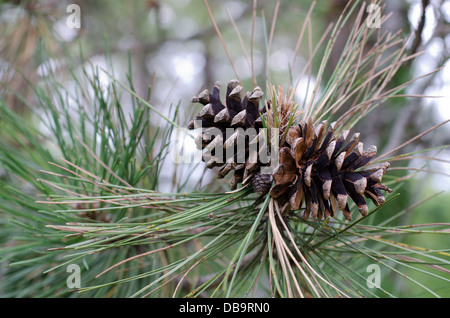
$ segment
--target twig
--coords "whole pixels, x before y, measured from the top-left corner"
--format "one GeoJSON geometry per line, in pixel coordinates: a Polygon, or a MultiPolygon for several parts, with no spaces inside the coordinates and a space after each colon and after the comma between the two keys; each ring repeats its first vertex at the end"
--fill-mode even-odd
{"type": "Polygon", "coordinates": [[[226,44],[213,16],[209,5],[207,0],[204,0],[205,5],[208,11],[211,21],[213,24],[217,34],[224,48],[226,54],[229,60],[235,74],[236,77],[240,82],[237,70],[229,52],[226,44]]]}

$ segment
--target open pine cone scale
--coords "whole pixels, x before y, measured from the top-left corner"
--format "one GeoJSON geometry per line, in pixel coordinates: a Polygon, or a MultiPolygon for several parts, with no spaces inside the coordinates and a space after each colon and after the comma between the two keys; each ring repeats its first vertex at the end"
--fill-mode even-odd
{"type": "Polygon", "coordinates": [[[266,108],[258,109],[263,93],[259,87],[255,87],[252,92],[247,92],[242,99],[243,86],[236,80],[230,80],[227,85],[225,104],[222,103],[220,96],[220,83],[216,82],[212,94],[207,89],[193,98],[191,102],[203,104],[203,108],[197,115],[194,121],[190,122],[188,128],[193,129],[200,127],[205,128],[196,141],[197,147],[210,155],[204,155],[203,160],[207,162],[207,168],[220,167],[216,177],[223,178],[231,172],[234,172],[230,187],[234,191],[239,183],[246,184],[252,182],[255,175],[260,177],[253,185],[257,192],[268,192],[272,181],[270,177],[257,174],[260,165],[258,161],[249,150],[249,145],[252,141],[245,135],[244,147],[238,147],[240,133],[250,128],[254,128],[257,134],[262,126],[261,114],[265,114],[266,108]],[[226,128],[241,129],[230,135],[226,128]],[[217,146],[222,147],[221,154],[215,153],[217,146]],[[227,148],[233,149],[228,156],[227,148]]]}
{"type": "Polygon", "coordinates": [[[305,201],[304,219],[310,216],[319,219],[334,215],[337,208],[342,211],[346,220],[352,220],[349,205],[349,197],[354,202],[362,215],[367,215],[368,207],[364,197],[371,199],[377,206],[386,201],[381,191],[391,192],[392,190],[379,183],[390,164],[385,163],[373,168],[364,170],[363,167],[368,164],[375,155],[377,150],[374,145],[364,150],[363,145],[359,140],[359,133],[355,133],[346,144],[349,133],[348,129],[342,131],[338,137],[334,136],[336,123],[332,123],[328,129],[326,120],[315,127],[310,117],[297,125],[290,128],[287,134],[286,142],[280,150],[279,159],[279,165],[273,175],[274,185],[269,194],[281,203],[290,205],[290,209],[295,210],[300,209],[305,201]]]}

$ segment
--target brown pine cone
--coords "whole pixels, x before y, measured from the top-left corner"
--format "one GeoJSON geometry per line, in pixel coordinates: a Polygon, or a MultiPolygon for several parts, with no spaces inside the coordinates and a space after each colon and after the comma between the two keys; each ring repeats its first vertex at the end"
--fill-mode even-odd
{"type": "Polygon", "coordinates": [[[376,147],[372,146],[363,151],[363,145],[359,140],[359,133],[355,133],[346,144],[349,131],[344,129],[339,136],[334,136],[335,126],[333,122],[326,131],[327,122],[323,122],[314,127],[311,117],[297,125],[290,128],[287,134],[285,144],[281,147],[279,155],[279,165],[273,175],[274,185],[269,194],[283,204],[289,203],[292,210],[299,210],[305,201],[304,219],[307,219],[310,215],[314,218],[320,219],[324,217],[333,216],[337,207],[341,210],[347,220],[352,220],[348,202],[348,196],[354,201],[362,215],[367,215],[368,209],[364,196],[370,199],[378,206],[386,200],[380,190],[388,192],[393,191],[380,183],[382,177],[388,168],[390,163],[385,163],[372,168],[363,169],[376,154],[376,147]]]}
{"type": "Polygon", "coordinates": [[[197,115],[195,120],[190,122],[189,129],[192,129],[200,127],[205,128],[199,136],[197,142],[197,148],[209,151],[210,156],[204,155],[202,159],[207,162],[207,168],[220,167],[217,178],[223,178],[232,171],[234,172],[230,187],[233,191],[239,183],[245,184],[250,183],[254,175],[259,169],[259,162],[257,157],[249,151],[249,144],[253,141],[247,136],[241,136],[240,133],[248,131],[250,127],[255,129],[255,138],[259,133],[262,126],[262,121],[260,116],[266,112],[266,107],[259,111],[259,103],[263,95],[263,93],[259,87],[255,87],[252,92],[247,92],[242,100],[241,95],[243,89],[238,80],[231,80],[228,84],[224,105],[220,98],[220,83],[216,82],[212,95],[206,89],[197,96],[193,98],[193,102],[201,103],[204,107],[197,115]],[[242,129],[230,135],[230,129],[227,135],[227,128],[237,129],[238,127],[242,129]],[[220,153],[216,153],[216,146],[222,147],[220,153]],[[226,153],[227,148],[234,150],[231,154],[226,153]],[[239,138],[245,138],[243,147],[239,143],[243,140],[239,138]]]}

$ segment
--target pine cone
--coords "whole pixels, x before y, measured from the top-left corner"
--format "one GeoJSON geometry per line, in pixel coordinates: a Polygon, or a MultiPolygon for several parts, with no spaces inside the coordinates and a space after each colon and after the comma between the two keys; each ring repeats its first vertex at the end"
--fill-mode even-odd
{"type": "Polygon", "coordinates": [[[362,215],[367,215],[368,209],[364,196],[372,200],[377,206],[383,203],[385,199],[381,191],[392,192],[392,190],[380,183],[382,178],[389,166],[388,162],[373,168],[362,170],[376,154],[377,149],[374,145],[363,151],[363,145],[359,140],[359,133],[355,133],[344,146],[350,131],[344,129],[338,137],[334,136],[336,123],[332,123],[326,131],[327,122],[323,122],[314,127],[311,117],[290,129],[287,134],[285,143],[281,146],[279,156],[279,165],[273,175],[274,185],[269,194],[283,205],[288,204],[293,211],[301,208],[303,202],[305,202],[304,218],[308,219],[310,215],[314,218],[320,219],[324,217],[333,216],[337,206],[343,213],[346,220],[352,220],[348,202],[348,196],[354,201],[362,215]]]}
{"type": "Polygon", "coordinates": [[[256,172],[252,180],[252,186],[256,193],[263,195],[268,193],[272,185],[272,175],[268,174],[262,174],[258,172],[256,172]]]}
{"type": "MultiPolygon", "coordinates": [[[[243,89],[238,80],[232,80],[228,83],[225,101],[225,105],[221,102],[220,95],[220,83],[216,82],[212,95],[206,89],[197,96],[193,98],[192,102],[204,105],[203,109],[198,113],[195,120],[190,122],[188,128],[192,129],[200,127],[205,128],[198,137],[197,148],[210,151],[210,156],[203,155],[202,159],[207,162],[207,168],[220,167],[217,178],[223,178],[232,171],[234,172],[230,188],[234,191],[239,183],[247,184],[251,182],[254,175],[259,169],[259,161],[256,153],[249,152],[249,144],[255,141],[245,135],[244,147],[238,147],[238,138],[244,138],[238,134],[246,131],[250,128],[254,128],[257,136],[262,126],[261,114],[265,114],[266,106],[260,111],[258,106],[263,94],[259,87],[255,87],[252,92],[247,92],[242,100],[241,95],[243,89]],[[227,134],[227,128],[242,128],[231,135],[227,134]],[[224,149],[218,154],[215,152],[217,144],[224,149]],[[232,154],[227,154],[226,148],[233,148],[232,154]]],[[[258,187],[262,186],[259,181],[258,187]]]]}

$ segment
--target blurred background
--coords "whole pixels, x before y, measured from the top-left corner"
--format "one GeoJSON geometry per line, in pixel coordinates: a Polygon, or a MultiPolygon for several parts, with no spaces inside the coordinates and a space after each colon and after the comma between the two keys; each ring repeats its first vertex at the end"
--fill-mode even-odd
{"type": "MultiPolygon", "coordinates": [[[[253,70],[260,86],[264,86],[266,66],[270,72],[273,84],[287,84],[290,74],[289,62],[292,58],[303,21],[311,5],[312,1],[284,0],[280,2],[271,50],[267,53],[264,33],[268,33],[276,8],[276,1],[257,0],[257,16],[253,27],[253,1],[208,1],[213,15],[233,62],[233,67],[211,20],[205,3],[199,0],[73,1],[0,1],[0,81],[20,94],[7,93],[4,85],[0,85],[0,91],[10,108],[18,112],[42,129],[39,123],[39,109],[31,115],[23,102],[23,98],[35,104],[33,92],[28,82],[37,83],[52,73],[57,74],[63,86],[69,89],[73,83],[67,67],[74,63],[97,65],[111,73],[120,81],[125,82],[130,58],[135,91],[139,96],[146,97],[151,86],[149,102],[163,114],[170,117],[179,105],[178,124],[184,128],[200,107],[191,103],[191,98],[206,88],[211,89],[217,80],[224,84],[238,75],[246,90],[252,90],[252,68],[246,57],[253,52],[253,70]],[[254,27],[254,44],[252,50],[251,35],[254,27]],[[79,29],[73,19],[79,16],[79,29]]],[[[380,153],[393,149],[410,138],[445,120],[450,119],[450,71],[448,60],[450,56],[450,0],[382,1],[392,15],[381,27],[411,37],[406,48],[410,54],[423,51],[421,55],[403,67],[393,80],[400,84],[439,68],[437,72],[414,82],[405,90],[404,94],[441,96],[438,98],[420,98],[400,97],[389,101],[358,124],[357,130],[364,136],[365,142],[377,145],[380,153]]],[[[406,207],[439,191],[443,192],[405,215],[403,220],[413,223],[450,222],[450,178],[449,151],[440,149],[431,154],[441,160],[428,163],[426,158],[410,161],[411,168],[427,164],[434,173],[419,172],[416,178],[402,188],[400,199],[392,204],[406,207]]],[[[215,189],[214,174],[206,172],[203,165],[175,165],[170,158],[163,165],[159,191],[177,191],[173,173],[190,175],[188,189],[197,189],[199,184],[215,189]]],[[[343,0],[318,0],[312,12],[311,39],[317,42],[329,24],[336,20],[348,1],[343,0]]],[[[417,151],[450,143],[450,125],[446,125],[411,144],[404,151],[417,151]]],[[[308,58],[308,49],[301,46],[296,64],[291,71],[293,76],[300,73],[308,58]]],[[[447,237],[438,242],[414,242],[424,247],[428,245],[448,249],[450,242],[447,237]]],[[[313,71],[318,69],[321,56],[320,51],[313,62],[313,71]]],[[[300,100],[304,93],[304,85],[300,84],[297,96],[300,100]]],[[[103,74],[100,79],[107,85],[112,79],[103,74]]],[[[339,56],[337,49],[331,59],[330,68],[339,56]]],[[[152,124],[156,127],[162,123],[154,116],[152,124]]],[[[414,297],[414,290],[405,294],[414,297]]],[[[385,211],[376,217],[386,217],[385,211]]],[[[409,290],[406,282],[403,290],[409,290]]]]}

